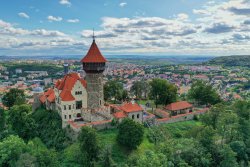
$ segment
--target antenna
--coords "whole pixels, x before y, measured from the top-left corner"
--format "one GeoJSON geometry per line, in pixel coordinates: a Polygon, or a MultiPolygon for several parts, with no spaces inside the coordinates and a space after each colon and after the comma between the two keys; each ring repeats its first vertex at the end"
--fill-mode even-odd
{"type": "Polygon", "coordinates": [[[96,38],[94,31],[94,27],[93,30],[93,36],[92,37],[94,42],[95,40],[95,36],[96,38]]]}

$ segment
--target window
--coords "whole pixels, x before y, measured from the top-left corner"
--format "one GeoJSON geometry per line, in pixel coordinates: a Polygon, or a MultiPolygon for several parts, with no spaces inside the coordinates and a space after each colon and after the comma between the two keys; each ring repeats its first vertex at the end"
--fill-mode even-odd
{"type": "Polygon", "coordinates": [[[101,99],[100,101],[100,106],[101,104],[101,99]]]}
{"type": "Polygon", "coordinates": [[[67,119],[67,115],[64,115],[65,119],[67,119]]]}
{"type": "Polygon", "coordinates": [[[82,91],[77,91],[76,90],[75,95],[81,95],[82,93],[82,91]]]}
{"type": "Polygon", "coordinates": [[[132,119],[134,119],[134,115],[132,115],[132,119]]]}
{"type": "Polygon", "coordinates": [[[69,119],[71,119],[71,115],[69,115],[69,119]]]}
{"type": "Polygon", "coordinates": [[[141,117],[140,116],[140,114],[137,114],[137,118],[141,117]]]}
{"type": "Polygon", "coordinates": [[[81,109],[82,107],[82,101],[76,101],[76,109],[81,109]]]}
{"type": "Polygon", "coordinates": [[[69,110],[71,110],[71,105],[69,105],[69,110]]]}
{"type": "Polygon", "coordinates": [[[64,110],[66,110],[66,105],[64,105],[64,110]]]}

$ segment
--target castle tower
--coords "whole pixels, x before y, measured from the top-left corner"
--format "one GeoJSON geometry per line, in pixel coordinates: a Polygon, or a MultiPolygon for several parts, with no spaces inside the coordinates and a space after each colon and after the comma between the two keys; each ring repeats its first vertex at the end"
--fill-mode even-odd
{"type": "Polygon", "coordinates": [[[83,69],[86,73],[86,77],[85,80],[87,81],[87,85],[88,101],[87,105],[89,109],[94,109],[102,107],[104,104],[103,84],[103,72],[105,69],[105,64],[107,61],[103,56],[97,46],[95,42],[95,39],[93,35],[93,41],[91,46],[87,54],[86,55],[81,61],[83,65],[83,69]]]}

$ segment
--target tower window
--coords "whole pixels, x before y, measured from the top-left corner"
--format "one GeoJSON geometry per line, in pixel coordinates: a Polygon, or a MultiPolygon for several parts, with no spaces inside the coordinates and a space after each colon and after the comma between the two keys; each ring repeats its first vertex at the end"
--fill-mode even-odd
{"type": "Polygon", "coordinates": [[[82,107],[82,101],[76,101],[76,109],[81,109],[82,107]]]}

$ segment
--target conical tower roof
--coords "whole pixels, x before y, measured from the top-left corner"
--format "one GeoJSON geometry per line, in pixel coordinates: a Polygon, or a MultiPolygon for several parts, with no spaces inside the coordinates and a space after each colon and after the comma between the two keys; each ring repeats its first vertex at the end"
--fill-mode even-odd
{"type": "Polygon", "coordinates": [[[96,43],[95,44],[95,40],[94,39],[89,50],[86,55],[81,61],[83,63],[103,63],[107,62],[107,61],[101,53],[96,43]]]}

